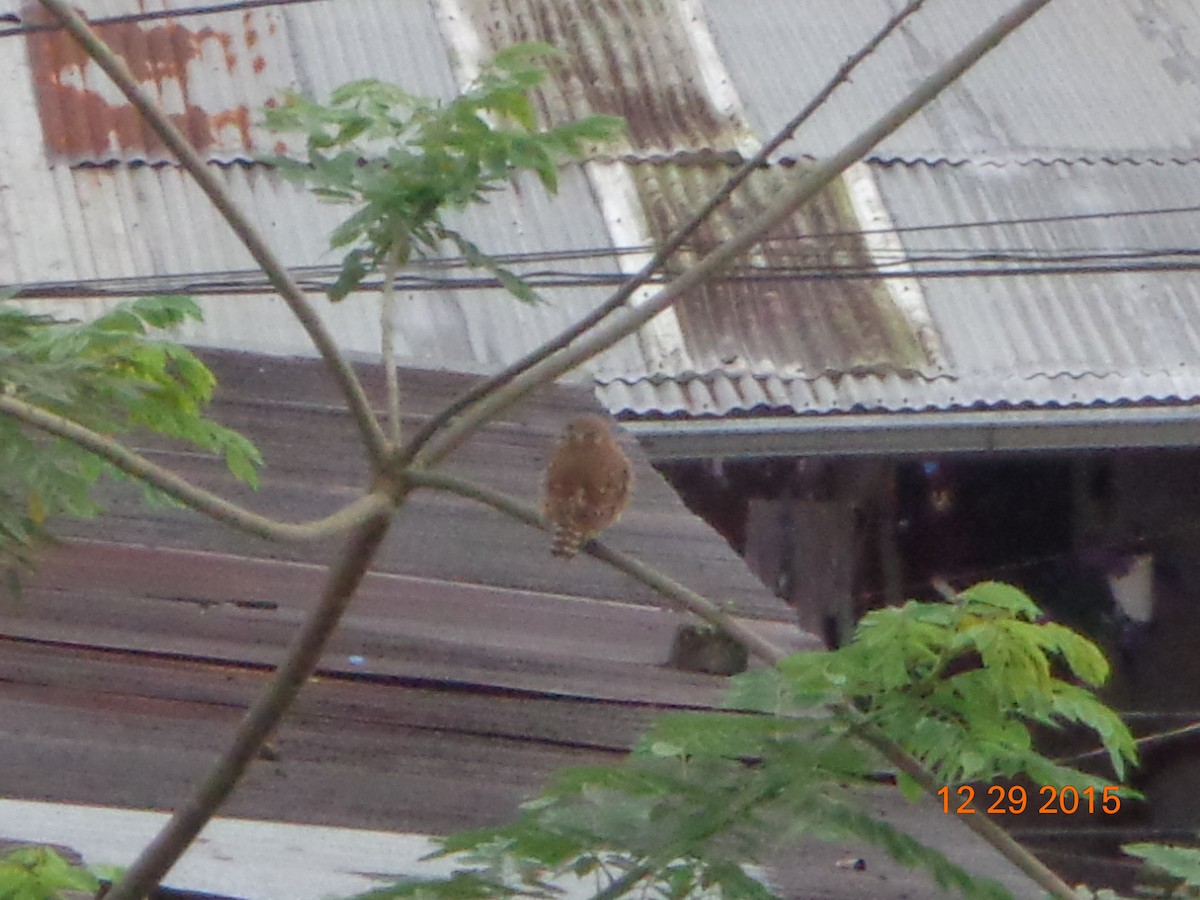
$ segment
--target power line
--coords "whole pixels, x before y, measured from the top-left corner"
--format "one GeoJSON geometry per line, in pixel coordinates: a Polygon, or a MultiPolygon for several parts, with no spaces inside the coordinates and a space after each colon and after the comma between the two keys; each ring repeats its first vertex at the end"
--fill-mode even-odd
{"type": "MultiPolygon", "coordinates": [[[[259,8],[276,7],[322,2],[330,2],[330,0],[234,0],[229,2],[124,14],[88,19],[88,24],[93,27],[124,24],[137,22],[250,10],[259,8]]],[[[0,38],[61,30],[63,26],[59,22],[31,23],[0,29],[0,38]]]]}
{"type": "MultiPolygon", "coordinates": [[[[717,283],[721,284],[907,279],[987,278],[1154,273],[1200,272],[1200,249],[1178,249],[1165,252],[1111,253],[1045,256],[1024,262],[1020,255],[1005,259],[992,251],[972,260],[968,257],[930,257],[917,266],[902,260],[904,268],[893,271],[868,265],[769,267],[742,267],[733,270],[717,283]],[[985,264],[934,266],[931,262],[962,263],[972,261],[985,264]]],[[[0,291],[11,291],[16,299],[53,299],[95,297],[130,297],[156,293],[215,294],[237,295],[267,293],[274,290],[259,270],[237,271],[28,283],[24,285],[0,286],[0,291]]],[[[523,277],[534,287],[576,288],[613,286],[624,282],[628,276],[618,271],[581,273],[556,270],[523,273],[523,277]]],[[[499,279],[491,276],[434,277],[413,274],[397,277],[396,289],[417,292],[447,290],[478,290],[502,288],[499,279]]],[[[338,275],[336,265],[292,268],[293,275],[307,291],[324,291],[338,275]]],[[[359,291],[378,291],[382,285],[379,279],[371,279],[360,285],[359,291]]],[[[664,283],[670,279],[665,274],[655,279],[655,283],[664,283]]]]}

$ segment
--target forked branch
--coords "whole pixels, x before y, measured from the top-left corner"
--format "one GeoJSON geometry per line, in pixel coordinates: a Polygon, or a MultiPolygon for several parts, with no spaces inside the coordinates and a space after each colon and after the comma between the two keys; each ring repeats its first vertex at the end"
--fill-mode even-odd
{"type": "Polygon", "coordinates": [[[314,541],[342,532],[389,508],[392,502],[384,494],[368,493],[328,516],[307,522],[285,523],[257,514],[193,484],[170,470],[156,464],[112,439],[75,422],[11,396],[0,395],[0,412],[44,432],[69,441],[97,455],[131,477],[150,485],[188,507],[237,530],[260,538],[292,542],[314,541]]]}
{"type": "Polygon", "coordinates": [[[387,441],[360,382],[317,313],[290,274],[276,258],[266,242],[236,205],[224,186],[193,147],[143,90],[124,62],[95,33],[80,14],[65,0],[39,0],[108,75],[206,194],[256,261],[307,332],[339,386],[356,423],[374,470],[380,469],[388,454],[387,441]]]}

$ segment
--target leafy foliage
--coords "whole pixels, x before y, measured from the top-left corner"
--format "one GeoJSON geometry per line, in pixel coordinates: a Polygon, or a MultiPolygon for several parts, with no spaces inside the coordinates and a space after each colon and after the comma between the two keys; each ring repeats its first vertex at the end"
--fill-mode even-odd
{"type": "Polygon", "coordinates": [[[0,860],[0,900],[55,900],[68,891],[82,892],[94,897],[100,886],[98,879],[86,870],[72,865],[54,850],[47,847],[26,847],[14,850],[0,860]]]}
{"type": "Polygon", "coordinates": [[[913,603],[865,616],[853,643],[835,652],[792,656],[775,668],[736,676],[724,712],[670,714],[659,719],[622,766],[581,768],[563,771],[511,826],[463,833],[445,840],[441,854],[457,854],[461,866],[452,879],[407,882],[369,897],[549,896],[569,878],[593,878],[605,898],[632,891],[665,898],[715,896],[757,898],[775,895],[744,868],[800,834],[871,843],[905,865],[924,868],[940,886],[977,899],[1010,896],[1001,885],[972,876],[938,852],[869,813],[863,802],[885,764],[870,734],[882,734],[919,757],[942,783],[1025,774],[1045,783],[1085,785],[1092,777],[1057,765],[1035,751],[1028,725],[1080,722],[1096,730],[1120,772],[1134,757],[1134,744],[1124,724],[1089,691],[1108,676],[1101,652],[1081,636],[1041,619],[1038,607],[1016,588],[990,582],[965,591],[954,605],[913,603]]]}
{"type": "Polygon", "coordinates": [[[1160,870],[1190,890],[1187,894],[1181,896],[1200,896],[1200,847],[1192,847],[1165,845],[1150,843],[1136,843],[1122,846],[1122,850],[1126,853],[1143,859],[1154,868],[1160,870]]]}
{"type": "Polygon", "coordinates": [[[432,250],[449,240],[471,265],[488,269],[518,298],[530,302],[537,299],[531,288],[444,223],[444,213],[481,201],[518,171],[533,171],[550,192],[557,190],[557,167],[563,159],[580,156],[589,144],[609,139],[621,125],[618,118],[596,116],[548,129],[540,129],[529,93],[545,76],[538,63],[557,54],[545,44],[519,44],[500,51],[471,88],[447,104],[413,96],[394,85],[375,80],[354,81],[335,90],[326,106],[294,94],[266,113],[266,125],[275,131],[307,134],[305,161],[275,155],[266,159],[288,177],[311,185],[314,193],[327,200],[360,207],[330,235],[332,249],[348,249],[339,278],[329,291],[332,300],[341,300],[392,253],[398,253],[397,265],[404,266],[412,253],[432,250]]]}
{"type": "Polygon", "coordinates": [[[1108,666],[1101,652],[1089,640],[1057,623],[1039,621],[1040,609],[1016,587],[986,582],[961,593],[957,604],[913,603],[869,613],[860,624],[854,643],[835,653],[794,655],[774,670],[751,673],[739,679],[729,702],[740,709],[786,714],[818,703],[850,706],[862,712],[869,723],[922,761],[940,783],[949,784],[1026,774],[1041,784],[1104,787],[1101,779],[1059,766],[1035,751],[1029,727],[1033,723],[1054,727],[1077,723],[1097,732],[1119,780],[1124,778],[1126,766],[1137,758],[1133,738],[1120,718],[1091,692],[1108,677],[1108,666]]]}
{"type": "MultiPolygon", "coordinates": [[[[201,316],[198,307],[187,297],[159,296],[132,301],[89,323],[65,322],[0,303],[0,393],[108,435],[142,430],[181,440],[222,457],[232,473],[244,482],[256,486],[260,454],[248,440],[203,415],[216,382],[210,370],[185,347],[151,335],[201,316]]],[[[93,516],[99,510],[91,490],[102,474],[122,475],[116,468],[72,442],[31,433],[10,416],[0,415],[0,562],[27,562],[27,549],[43,532],[44,521],[55,515],[93,516]]]]}

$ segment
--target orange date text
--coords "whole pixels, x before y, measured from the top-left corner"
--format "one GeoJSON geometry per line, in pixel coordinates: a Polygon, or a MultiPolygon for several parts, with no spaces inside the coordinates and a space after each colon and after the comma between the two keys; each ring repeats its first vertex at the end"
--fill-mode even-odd
{"type": "Polygon", "coordinates": [[[955,788],[944,786],[937,791],[945,814],[971,815],[981,812],[991,815],[1022,814],[1028,809],[1040,815],[1115,814],[1121,809],[1121,800],[1116,786],[1078,788],[1068,785],[1060,787],[1044,786],[1037,790],[1037,797],[1032,797],[1027,789],[1019,785],[1006,786],[994,785],[981,792],[969,784],[955,788]]]}

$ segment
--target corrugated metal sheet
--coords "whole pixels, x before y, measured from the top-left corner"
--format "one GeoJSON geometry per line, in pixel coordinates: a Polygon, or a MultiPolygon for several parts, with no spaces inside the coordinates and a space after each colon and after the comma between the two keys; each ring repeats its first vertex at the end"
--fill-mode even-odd
{"type": "MultiPolygon", "coordinates": [[[[542,94],[542,114],[556,122],[598,111],[626,116],[631,125],[624,170],[634,204],[627,209],[604,194],[615,185],[570,169],[554,202],[524,184],[464,216],[464,228],[492,253],[579,250],[659,238],[722,179],[724,161],[748,140],[743,116],[765,133],[787,118],[900,2],[867,0],[851,5],[813,0],[704,0],[702,18],[695,0],[623,0],[566,7],[553,0],[398,4],[389,0],[321,0],[243,16],[221,15],[121,27],[151,86],[172,111],[201,110],[209,124],[291,86],[320,97],[347,80],[373,75],[401,82],[416,93],[450,96],[473,39],[481,55],[518,38],[549,41],[568,59],[542,94]],[[709,33],[721,57],[706,53],[709,33]]],[[[682,302],[675,314],[680,352],[663,354],[660,334],[630,340],[595,365],[611,407],[634,413],[727,413],[767,407],[811,411],[1166,400],[1196,397],[1194,297],[1186,277],[927,280],[923,286],[940,354],[928,352],[925,333],[876,284],[782,281],[724,284],[682,302]]],[[[879,150],[875,159],[971,159],[975,166],[872,167],[890,214],[901,224],[1175,203],[1190,193],[1188,170],[1166,166],[982,166],[1031,159],[1159,159],[1200,157],[1200,10],[1159,0],[1114,0],[1101,10],[1080,0],[1058,0],[879,150]]],[[[103,127],[116,102],[91,71],[37,39],[0,41],[5,131],[0,136],[0,283],[231,270],[250,263],[198,193],[173,167],[51,167],[63,154],[77,160],[101,147],[94,160],[157,160],[145,134],[103,127]],[[92,91],[108,105],[82,107],[101,116],[56,150],[47,78],[55,91],[92,91]]],[[[401,353],[406,363],[490,371],[544,340],[601,300],[604,288],[553,289],[550,306],[528,310],[494,291],[427,292],[405,298],[401,353]]],[[[788,153],[823,156],[1008,6],[1003,0],[980,0],[969,7],[931,0],[812,121],[788,153]]],[[[326,238],[340,210],[318,205],[253,164],[224,167],[231,189],[291,265],[327,262],[326,238]]],[[[208,298],[209,323],[185,335],[196,343],[286,354],[307,352],[307,342],[278,299],[258,296],[208,298]]],[[[771,267],[866,260],[862,242],[815,247],[812,234],[858,230],[837,188],[750,260],[771,267]]],[[[1128,221],[1101,233],[1016,231],[942,238],[959,251],[1001,243],[1115,246],[1144,238],[1128,221]]],[[[375,352],[376,315],[356,300],[327,310],[335,333],[353,354],[375,352]]],[[[763,172],[700,240],[714,247],[772,191],[776,171],[763,172]]],[[[263,143],[251,125],[216,129],[207,151],[212,159],[241,159],[263,143]]],[[[616,270],[617,260],[605,257],[553,265],[583,275],[616,270]]],[[[91,15],[128,11],[127,0],[97,0],[91,15]]],[[[933,247],[905,233],[904,248],[921,254],[933,247]]],[[[81,301],[57,306],[78,315],[100,308],[81,301]]]]}
{"type": "MultiPolygon", "coordinates": [[[[795,373],[780,365],[788,356],[763,359],[747,373],[716,366],[674,379],[605,379],[601,391],[607,406],[632,414],[724,414],[757,410],[816,412],[969,408],[1033,405],[1064,406],[1150,402],[1193,402],[1200,399],[1200,291],[1194,273],[1130,272],[1080,275],[920,278],[928,310],[948,356],[946,372],[939,376],[842,372],[795,373]]],[[[981,265],[971,258],[1006,251],[1043,253],[1047,250],[1104,263],[1110,254],[1200,247],[1200,213],[1109,217],[917,231],[903,229],[949,223],[993,223],[1026,218],[1200,206],[1200,165],[1057,164],[1014,167],[986,165],[872,165],[878,184],[910,258],[946,260],[919,269],[981,265]]]]}
{"type": "MultiPolygon", "coordinates": [[[[682,299],[674,308],[683,335],[684,349],[670,364],[643,374],[668,377],[720,371],[730,378],[769,371],[784,377],[816,377],[828,374],[915,373],[933,366],[914,329],[880,283],[865,281],[822,282],[804,281],[782,274],[776,280],[716,282],[682,299]]],[[[839,181],[777,230],[748,259],[746,274],[789,271],[792,267],[831,266],[871,267],[871,258],[858,234],[859,224],[845,191],[839,181]]],[[[632,174],[654,238],[659,242],[722,186],[732,170],[725,166],[657,164],[633,165],[632,174]]],[[[743,188],[695,234],[688,250],[673,260],[672,269],[678,272],[722,244],[766,207],[790,173],[776,169],[756,171],[743,188]]]]}
{"type": "Polygon", "coordinates": [[[623,0],[619,2],[564,3],[559,0],[463,0],[472,20],[493,51],[517,42],[534,40],[548,43],[563,52],[566,64],[555,68],[547,86],[540,93],[543,116],[551,123],[572,122],[592,113],[621,116],[626,120],[629,149],[638,154],[737,148],[748,136],[748,129],[737,112],[721,112],[707,89],[683,4],[669,0],[623,0]]]}
{"type": "MultiPolygon", "coordinates": [[[[199,19],[171,19],[97,26],[97,33],[123,58],[131,71],[199,151],[214,160],[244,159],[285,147],[283,141],[255,126],[262,105],[285,88],[297,88],[281,11],[262,9],[209,15],[199,19]]],[[[27,44],[43,136],[51,161],[71,164],[125,162],[165,163],[174,161],[159,139],[108,78],[64,30],[30,33],[27,44]]],[[[88,12],[94,18],[128,11],[128,4],[112,1],[91,3],[88,12]]],[[[53,18],[34,1],[22,8],[23,22],[47,22],[53,18]]]]}
{"type": "MultiPolygon", "coordinates": [[[[0,191],[0,234],[8,221],[25,237],[21,245],[40,244],[53,258],[32,259],[18,252],[0,260],[0,283],[222,272],[253,267],[247,253],[190,179],[173,167],[120,167],[57,169],[50,173],[50,187],[60,198],[34,223],[20,210],[7,211],[0,191]]],[[[530,307],[499,290],[417,291],[404,294],[399,309],[398,354],[403,361],[416,365],[472,372],[492,371],[536,346],[590,310],[606,292],[602,287],[577,287],[547,291],[547,304],[530,307]]],[[[550,199],[530,179],[461,217],[461,228],[485,248],[497,254],[606,246],[608,236],[592,202],[586,180],[578,168],[562,172],[559,196],[550,199]]],[[[239,205],[261,229],[286,265],[296,266],[338,262],[327,250],[329,234],[345,210],[321,203],[259,165],[223,168],[225,181],[239,205]]],[[[287,355],[312,353],[308,340],[286,306],[275,295],[203,296],[206,321],[185,327],[181,338],[197,344],[287,355]]],[[[347,352],[362,355],[378,353],[379,328],[374,295],[363,293],[335,305],[315,296],[317,307],[347,352]]],[[[85,318],[113,303],[94,299],[27,302],[31,307],[85,318]]],[[[602,361],[623,371],[640,359],[635,342],[628,341],[602,361]]],[[[584,274],[609,260],[556,260],[554,268],[584,274]]]]}
{"type": "MultiPolygon", "coordinates": [[[[52,166],[59,155],[42,141],[44,112],[25,67],[23,41],[0,41],[0,67],[14,76],[3,100],[6,128],[0,136],[0,182],[0,284],[230,271],[252,267],[249,256],[188,177],[173,166],[52,166]]],[[[412,92],[447,97],[455,91],[453,73],[430,4],[363,0],[338,0],[270,9],[271,39],[257,42],[272,63],[252,73],[236,66],[189,69],[189,88],[196,97],[225,97],[256,107],[282,88],[299,88],[321,97],[338,84],[368,75],[402,81],[412,92]]],[[[524,307],[502,291],[414,292],[404,298],[398,351],[403,362],[473,372],[492,371],[541,343],[596,305],[604,289],[584,288],[555,290],[546,306],[524,307]]],[[[586,178],[575,168],[562,174],[559,196],[550,200],[532,180],[524,180],[460,217],[461,227],[489,252],[501,254],[607,247],[610,239],[586,178]]],[[[229,165],[220,170],[235,199],[262,230],[285,264],[296,266],[338,261],[328,251],[328,235],[347,211],[319,203],[258,165],[229,165]]],[[[188,327],[181,336],[198,344],[289,355],[311,353],[308,340],[283,304],[273,296],[204,297],[206,324],[188,327]]],[[[378,316],[364,294],[336,307],[319,301],[333,332],[352,355],[378,352],[378,316]]],[[[142,135],[121,132],[93,162],[155,158],[142,135]]],[[[102,300],[36,302],[36,306],[86,318],[111,305],[102,300]]],[[[245,157],[254,147],[234,141],[235,145],[207,147],[210,158],[245,157]]],[[[88,9],[94,17],[128,11],[128,3],[112,0],[88,9]]],[[[610,261],[555,262],[555,268],[586,273],[610,261]]],[[[258,18],[234,16],[244,40],[258,18]]],[[[234,22],[226,15],[187,18],[192,23],[234,22]]],[[[78,132],[94,136],[104,123],[92,122],[78,132]]],[[[624,356],[632,363],[637,345],[627,341],[624,356]]],[[[80,113],[71,129],[91,121],[80,113]]]]}
{"type": "MultiPolygon", "coordinates": [[[[873,152],[878,158],[971,160],[1074,159],[1200,159],[1200,120],[1191,112],[1200,107],[1200,4],[1163,0],[1056,0],[873,152]]],[[[823,0],[704,0],[714,37],[755,130],[768,135],[783,125],[902,4],[901,0],[856,0],[852,3],[823,0]]],[[[896,101],[985,26],[1014,5],[1010,0],[932,0],[873,55],[785,150],[788,154],[826,157],[896,101]]]]}

